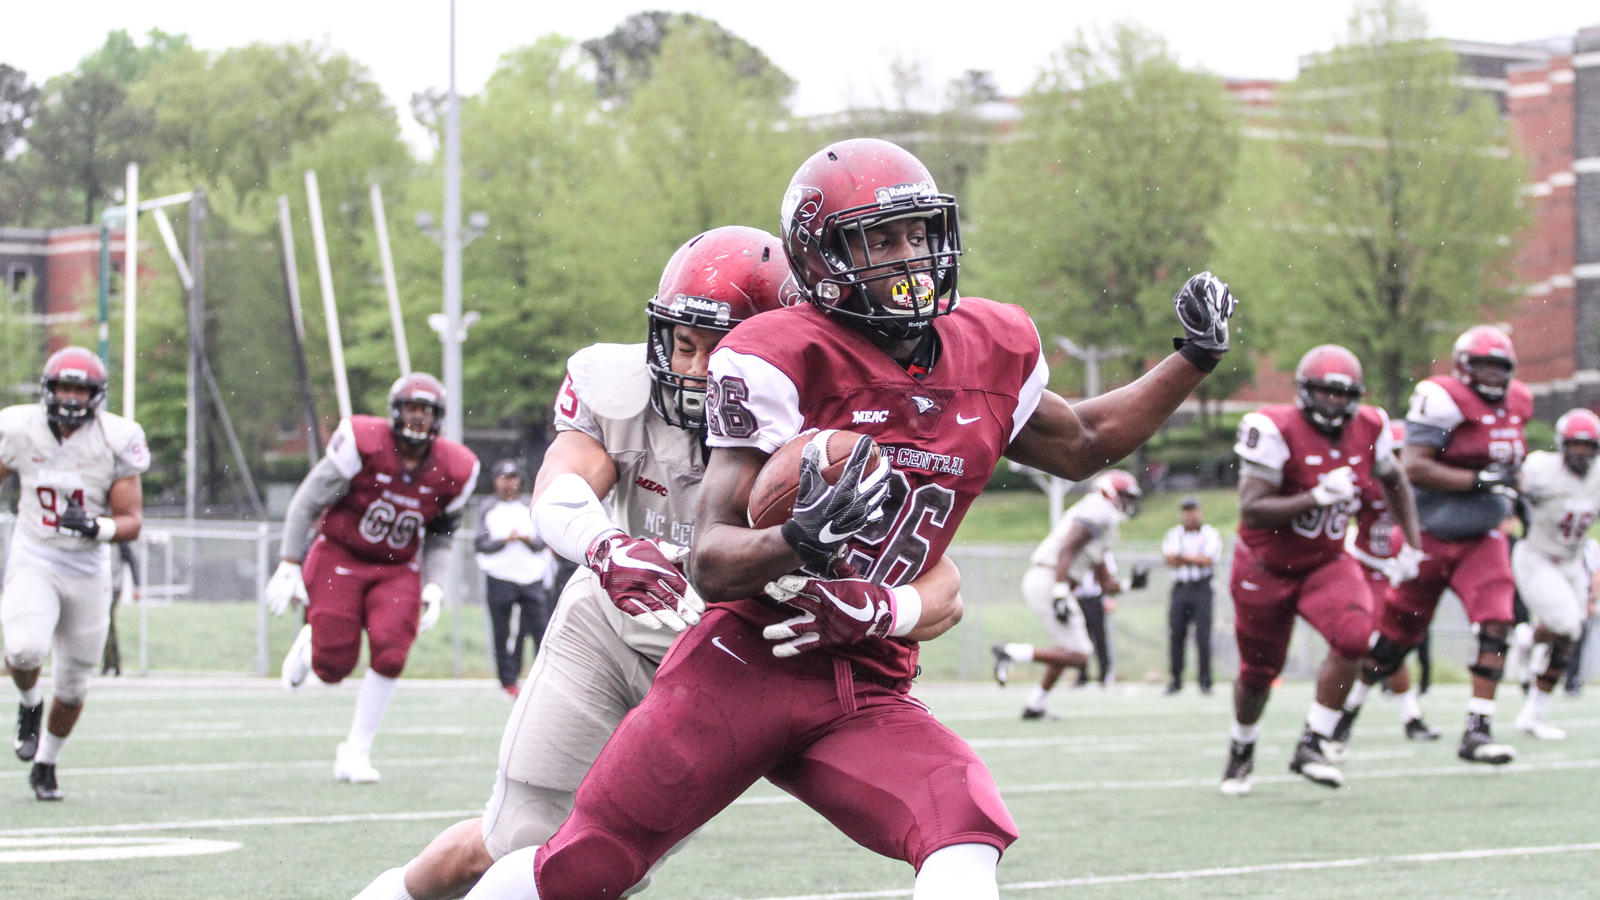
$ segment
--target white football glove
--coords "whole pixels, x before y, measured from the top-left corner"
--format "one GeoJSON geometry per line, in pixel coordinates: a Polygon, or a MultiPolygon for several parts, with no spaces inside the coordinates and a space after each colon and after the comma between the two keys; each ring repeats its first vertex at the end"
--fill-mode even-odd
{"type": "Polygon", "coordinates": [[[281,616],[294,604],[305,604],[307,597],[301,564],[282,559],[265,588],[265,602],[270,612],[277,616],[281,616]]]}
{"type": "Polygon", "coordinates": [[[433,628],[438,622],[442,612],[444,597],[444,591],[437,583],[429,582],[423,587],[420,595],[422,607],[418,623],[418,634],[423,633],[433,628]]]}
{"type": "Polygon", "coordinates": [[[1395,556],[1388,561],[1385,567],[1385,573],[1392,586],[1397,586],[1403,582],[1415,578],[1418,574],[1425,555],[1421,550],[1413,547],[1408,544],[1403,544],[1395,556]]]}
{"type": "Polygon", "coordinates": [[[1319,476],[1318,483],[1310,492],[1319,506],[1331,506],[1357,497],[1359,492],[1355,482],[1353,470],[1348,466],[1342,466],[1319,476]]]}

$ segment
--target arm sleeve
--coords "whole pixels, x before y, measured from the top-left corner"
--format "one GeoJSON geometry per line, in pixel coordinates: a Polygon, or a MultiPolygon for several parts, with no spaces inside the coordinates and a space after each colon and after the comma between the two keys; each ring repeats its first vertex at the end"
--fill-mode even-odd
{"type": "Polygon", "coordinates": [[[291,500],[285,517],[284,532],[280,552],[282,558],[303,561],[310,543],[312,525],[322,512],[345,495],[349,489],[350,479],[341,470],[329,454],[318,462],[296,490],[291,500]]]}
{"type": "Polygon", "coordinates": [[[442,582],[447,576],[454,529],[448,533],[436,533],[431,526],[424,535],[421,553],[421,564],[420,579],[425,584],[431,582],[442,582]]]}

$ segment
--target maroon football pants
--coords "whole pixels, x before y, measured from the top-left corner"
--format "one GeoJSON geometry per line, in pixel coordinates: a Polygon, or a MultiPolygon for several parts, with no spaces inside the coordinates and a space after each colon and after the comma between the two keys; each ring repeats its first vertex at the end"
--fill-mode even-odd
{"type": "Polygon", "coordinates": [[[400,676],[416,636],[420,609],[420,580],[417,562],[384,564],[362,561],[338,545],[320,536],[308,551],[302,571],[308,594],[308,621],[312,627],[312,668],[318,678],[327,683],[336,683],[348,676],[358,662],[362,630],[368,633],[370,668],[391,679],[400,676]]]}

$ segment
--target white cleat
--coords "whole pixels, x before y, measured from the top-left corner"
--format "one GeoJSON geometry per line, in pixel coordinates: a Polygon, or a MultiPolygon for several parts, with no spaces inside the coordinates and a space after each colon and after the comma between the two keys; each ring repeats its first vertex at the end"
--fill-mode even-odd
{"type": "Polygon", "coordinates": [[[306,624],[299,631],[282,663],[280,677],[284,688],[291,691],[297,690],[305,683],[311,672],[312,666],[312,634],[310,625],[306,624]]]}
{"type": "Polygon", "coordinates": [[[1515,722],[1515,727],[1518,731],[1528,734],[1540,741],[1559,741],[1566,739],[1566,733],[1563,729],[1549,724],[1541,718],[1519,715],[1515,722]]]}
{"type": "Polygon", "coordinates": [[[341,743],[337,746],[334,773],[337,779],[355,784],[374,783],[380,781],[381,775],[370,763],[369,754],[361,751],[347,743],[341,743]]]}

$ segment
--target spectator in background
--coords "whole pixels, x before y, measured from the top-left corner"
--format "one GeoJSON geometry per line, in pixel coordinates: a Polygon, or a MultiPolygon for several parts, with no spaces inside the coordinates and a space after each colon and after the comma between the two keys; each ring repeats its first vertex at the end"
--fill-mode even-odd
{"type": "Polygon", "coordinates": [[[134,602],[138,602],[140,587],[137,563],[129,542],[116,543],[118,559],[113,566],[114,579],[112,585],[108,634],[102,654],[101,675],[122,676],[121,656],[115,617],[117,606],[123,591],[125,578],[131,584],[134,602]]]}
{"type": "MultiPolygon", "coordinates": [[[[1117,565],[1113,554],[1108,551],[1103,560],[1104,576],[1087,579],[1076,587],[1073,592],[1084,620],[1098,672],[1095,682],[1103,687],[1111,684],[1114,668],[1114,655],[1107,618],[1116,609],[1116,600],[1107,594],[1101,582],[1116,583],[1117,565]]],[[[1091,684],[1088,659],[1076,667],[1078,675],[1075,687],[1085,687],[1091,684]]]]}
{"type": "Polygon", "coordinates": [[[1203,522],[1200,499],[1188,494],[1180,503],[1182,522],[1168,531],[1163,539],[1162,550],[1165,563],[1172,570],[1173,580],[1169,610],[1169,625],[1171,677],[1166,692],[1173,695],[1181,689],[1187,634],[1192,624],[1197,654],[1197,680],[1201,693],[1209,695],[1212,691],[1211,644],[1214,599],[1213,572],[1222,552],[1222,538],[1214,527],[1203,522]]]}
{"type": "Polygon", "coordinates": [[[522,493],[522,468],[510,458],[495,465],[493,480],[496,499],[482,508],[475,543],[477,565],[486,577],[486,603],[489,610],[497,675],[505,693],[517,697],[525,642],[531,640],[537,653],[553,609],[554,555],[535,533],[529,501],[522,493]]]}

